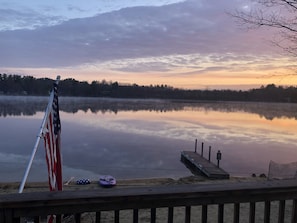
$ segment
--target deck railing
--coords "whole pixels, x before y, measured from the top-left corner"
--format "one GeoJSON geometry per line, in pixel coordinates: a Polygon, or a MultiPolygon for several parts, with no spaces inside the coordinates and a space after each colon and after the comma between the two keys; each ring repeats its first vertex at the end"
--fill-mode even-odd
{"type": "Polygon", "coordinates": [[[293,180],[283,180],[281,181],[270,181],[215,184],[193,184],[141,187],[114,188],[110,189],[86,190],[55,192],[38,192],[18,194],[9,194],[0,196],[0,223],[12,223],[21,222],[31,217],[34,222],[41,222],[42,216],[54,215],[57,216],[57,222],[66,221],[67,217],[72,217],[72,222],[123,222],[123,213],[129,213],[124,216],[132,219],[124,222],[170,222],[168,223],[177,222],[251,222],[277,222],[281,223],[284,222],[297,223],[297,181],[293,180]],[[106,213],[112,214],[109,220],[106,220],[106,213]],[[89,216],[92,220],[85,219],[89,216]],[[163,217],[159,216],[161,212],[163,217]]]}

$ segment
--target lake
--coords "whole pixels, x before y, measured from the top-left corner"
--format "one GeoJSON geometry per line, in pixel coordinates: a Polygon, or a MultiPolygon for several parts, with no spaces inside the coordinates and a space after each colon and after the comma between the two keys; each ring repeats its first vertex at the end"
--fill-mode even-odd
{"type": "MultiPolygon", "coordinates": [[[[104,174],[112,175],[119,179],[135,178],[166,177],[178,178],[191,175],[190,171],[180,162],[180,154],[182,150],[194,151],[197,138],[197,152],[201,152],[201,143],[204,142],[204,154],[208,159],[208,150],[211,145],[211,160],[216,163],[216,154],[219,149],[222,153],[221,167],[234,176],[244,176],[263,173],[267,174],[270,160],[280,163],[297,162],[297,104],[283,103],[225,102],[155,100],[92,98],[82,98],[60,97],[60,115],[62,127],[62,134],[63,177],[65,181],[71,177],[97,180],[99,175],[104,174]]],[[[48,97],[28,97],[0,96],[0,167],[1,181],[21,181],[37,137],[47,104],[48,97]]],[[[40,144],[27,181],[47,181],[47,171],[43,143],[43,139],[40,144]]]]}

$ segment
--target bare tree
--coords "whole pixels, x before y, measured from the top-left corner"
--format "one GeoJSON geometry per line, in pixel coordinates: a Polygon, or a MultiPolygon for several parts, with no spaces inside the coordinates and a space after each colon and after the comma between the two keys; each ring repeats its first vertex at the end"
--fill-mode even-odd
{"type": "Polygon", "coordinates": [[[241,24],[248,28],[257,28],[266,27],[277,30],[277,38],[272,40],[274,44],[283,49],[287,52],[297,57],[297,0],[250,0],[250,5],[242,8],[242,9],[230,14],[241,24]]]}

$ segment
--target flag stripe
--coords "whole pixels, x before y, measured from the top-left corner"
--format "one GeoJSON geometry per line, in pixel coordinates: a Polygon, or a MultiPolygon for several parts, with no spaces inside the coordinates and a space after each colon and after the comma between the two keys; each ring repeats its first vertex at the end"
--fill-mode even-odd
{"type": "Polygon", "coordinates": [[[61,127],[59,113],[58,97],[57,88],[57,84],[54,84],[53,95],[54,93],[52,100],[45,127],[44,131],[44,137],[45,151],[48,170],[48,175],[49,185],[50,191],[62,190],[62,163],[60,151],[60,137],[61,127]]]}

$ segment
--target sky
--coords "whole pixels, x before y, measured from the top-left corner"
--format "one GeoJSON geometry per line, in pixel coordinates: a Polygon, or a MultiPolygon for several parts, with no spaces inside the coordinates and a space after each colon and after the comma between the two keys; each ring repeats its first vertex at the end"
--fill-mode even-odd
{"type": "Polygon", "coordinates": [[[268,29],[248,30],[240,26],[228,13],[237,10],[251,10],[253,0],[247,0],[90,0],[86,1],[72,0],[54,1],[42,0],[0,0],[0,73],[25,75],[54,78],[59,74],[62,79],[71,78],[81,81],[116,81],[122,84],[155,85],[165,84],[174,87],[189,89],[240,89],[244,90],[264,86],[269,84],[297,86],[297,77],[295,73],[296,65],[294,58],[290,57],[271,43],[275,33],[268,29]]]}

